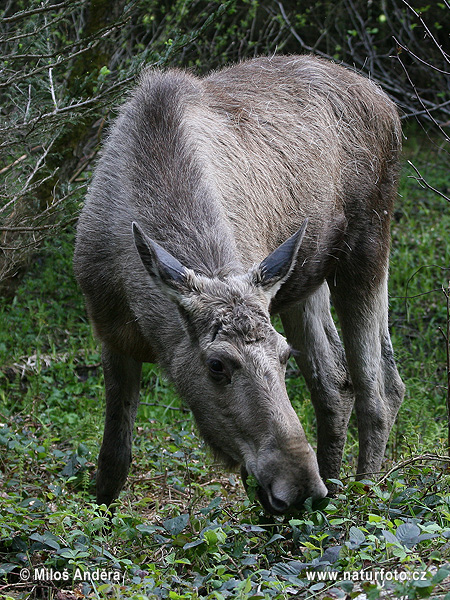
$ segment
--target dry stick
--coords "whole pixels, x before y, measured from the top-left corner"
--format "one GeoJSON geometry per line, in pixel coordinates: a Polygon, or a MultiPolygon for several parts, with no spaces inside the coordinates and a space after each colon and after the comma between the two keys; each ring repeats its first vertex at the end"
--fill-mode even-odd
{"type": "Polygon", "coordinates": [[[13,162],[6,166],[1,169],[0,170],[0,175],[4,173],[18,164],[27,158],[28,154],[24,154],[13,162]]]}
{"type": "Polygon", "coordinates": [[[415,10],[412,6],[410,6],[406,0],[403,0],[403,2],[414,14],[420,21],[425,30],[443,56],[446,61],[449,62],[450,55],[445,52],[442,47],[434,36],[427,24],[422,17],[420,13],[415,10]]]}
{"type": "Polygon", "coordinates": [[[412,167],[418,176],[417,178],[413,177],[418,182],[421,187],[425,187],[429,189],[440,196],[444,199],[450,202],[450,198],[443,193],[438,190],[430,185],[421,174],[414,164],[411,161],[407,160],[408,164],[412,167]]]}
{"type": "MultiPolygon", "coordinates": [[[[24,160],[30,155],[28,154],[24,154],[17,159],[13,162],[6,166],[1,169],[0,170],[0,175],[4,174],[6,172],[24,160]]],[[[31,148],[30,152],[33,152],[37,150],[42,149],[42,145],[39,145],[32,148],[31,148]]]]}
{"type": "Polygon", "coordinates": [[[81,165],[74,173],[69,179],[69,183],[73,183],[77,178],[89,165],[92,160],[96,155],[98,151],[96,150],[95,150],[89,154],[81,165]]]}
{"type": "MultiPolygon", "coordinates": [[[[446,399],[447,409],[448,429],[447,452],[450,458],[450,281],[449,281],[447,289],[441,288],[446,298],[446,312],[447,316],[446,329],[445,333],[441,328],[439,328],[444,338],[446,345],[446,360],[447,382],[447,395],[446,399]]],[[[448,467],[450,470],[450,462],[448,467]]]]}
{"type": "MultiPolygon", "coordinates": [[[[2,20],[7,23],[10,22],[14,22],[35,14],[37,14],[66,7],[68,4],[66,1],[60,3],[46,6],[26,11],[20,11],[9,17],[4,17],[2,20]]],[[[69,1],[69,6],[71,4],[69,1]]]]}
{"type": "Polygon", "coordinates": [[[33,226],[0,226],[0,232],[29,232],[42,231],[57,227],[53,224],[47,224],[49,225],[33,226]]]}
{"type": "MultiPolygon", "coordinates": [[[[58,22],[62,20],[68,16],[73,9],[71,7],[70,11],[63,12],[54,19],[39,28],[31,30],[29,33],[24,33],[15,35],[7,38],[1,35],[0,36],[0,44],[6,44],[21,39],[32,36],[35,36],[46,28],[54,25],[58,22]]],[[[13,57],[15,60],[16,56],[13,57]]]]}
{"type": "MultiPolygon", "coordinates": [[[[0,88],[7,87],[11,85],[19,83],[20,81],[28,79],[32,76],[50,67],[52,68],[57,67],[79,55],[95,47],[99,42],[101,38],[104,38],[115,30],[128,22],[132,18],[130,16],[117,23],[104,27],[93,34],[87,37],[77,41],[65,47],[64,52],[73,47],[77,47],[82,43],[87,43],[85,47],[67,56],[61,56],[61,52],[57,52],[53,53],[53,56],[57,57],[57,60],[51,64],[38,67],[33,70],[18,76],[15,74],[5,81],[0,83],[0,88]]],[[[13,58],[25,58],[30,57],[34,58],[43,56],[47,55],[17,55],[13,58]]]]}
{"type": "MultiPolygon", "coordinates": [[[[130,20],[131,17],[127,17],[120,22],[114,23],[110,26],[109,25],[97,31],[91,35],[71,43],[56,51],[48,54],[12,54],[11,59],[18,60],[29,59],[27,60],[54,58],[59,56],[63,53],[67,53],[67,52],[83,43],[96,41],[102,37],[104,37],[116,29],[119,29],[130,20]]],[[[46,28],[55,22],[51,21],[42,27],[41,30],[46,28]]],[[[11,39],[3,40],[0,36],[0,42],[9,42],[11,39]]],[[[61,63],[55,63],[56,65],[61,63]]]]}
{"type": "Polygon", "coordinates": [[[447,372],[447,401],[448,423],[448,453],[450,457],[450,281],[446,293],[447,319],[447,341],[446,350],[447,372]]]}
{"type": "Polygon", "coordinates": [[[401,462],[389,469],[381,479],[377,481],[377,485],[381,484],[388,479],[391,474],[396,471],[415,462],[428,460],[431,461],[448,462],[449,459],[448,456],[442,456],[435,454],[429,453],[413,457],[412,457],[401,462]]]}
{"type": "MultiPolygon", "coordinates": [[[[449,137],[442,127],[442,126],[434,117],[431,112],[436,106],[426,107],[430,102],[425,100],[421,95],[419,91],[411,78],[407,69],[400,58],[400,54],[397,54],[397,59],[401,66],[404,72],[409,84],[414,92],[415,96],[425,112],[431,121],[439,130],[443,135],[446,141],[448,141],[449,137]]],[[[392,38],[397,42],[396,37],[392,38]]]]}
{"type": "Polygon", "coordinates": [[[446,75],[450,74],[450,72],[443,70],[421,58],[420,56],[415,53],[406,46],[401,43],[398,39],[394,37],[396,44],[403,50],[412,56],[413,58],[427,67],[438,72],[446,75]]]}

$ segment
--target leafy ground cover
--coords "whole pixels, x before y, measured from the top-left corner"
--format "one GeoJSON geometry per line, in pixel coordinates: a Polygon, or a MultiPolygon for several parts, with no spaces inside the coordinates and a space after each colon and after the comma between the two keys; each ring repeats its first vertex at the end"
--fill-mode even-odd
{"type": "MultiPolygon", "coordinates": [[[[446,420],[446,390],[445,345],[446,303],[442,288],[448,286],[450,207],[444,200],[412,179],[415,172],[405,164],[394,223],[390,287],[393,343],[408,391],[387,450],[385,472],[378,481],[355,482],[352,478],[357,450],[355,423],[351,422],[345,460],[337,495],[286,517],[268,517],[245,493],[239,478],[214,464],[197,435],[190,413],[184,408],[158,368],[146,365],[134,447],[134,462],[127,485],[113,515],[94,503],[92,483],[103,423],[103,387],[98,344],[94,341],[70,267],[74,233],[69,231],[49,243],[37,257],[12,302],[0,305],[0,598],[169,598],[242,599],[337,598],[421,597],[450,597],[450,479],[445,458],[446,420]]],[[[405,154],[435,188],[448,195],[448,155],[428,141],[418,141],[407,141],[405,154]]],[[[306,388],[293,363],[288,368],[287,389],[311,440],[314,436],[314,415],[306,388]]]]}

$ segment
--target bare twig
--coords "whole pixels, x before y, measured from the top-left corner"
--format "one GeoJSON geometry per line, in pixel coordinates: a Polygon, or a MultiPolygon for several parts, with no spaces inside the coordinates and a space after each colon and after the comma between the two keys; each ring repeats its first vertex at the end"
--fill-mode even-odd
{"type": "MultiPolygon", "coordinates": [[[[339,62],[349,68],[362,70],[378,81],[391,96],[403,109],[403,119],[413,116],[425,118],[441,129],[447,141],[450,137],[442,130],[450,121],[449,100],[445,95],[449,85],[449,73],[450,56],[444,50],[433,30],[432,26],[427,24],[422,14],[412,7],[407,0],[392,0],[386,3],[386,7],[383,11],[386,18],[387,30],[381,40],[379,27],[373,28],[373,15],[363,6],[367,3],[354,0],[342,0],[337,4],[347,16],[317,24],[320,32],[315,42],[303,35],[301,30],[294,27],[289,13],[281,1],[277,1],[278,13],[290,33],[302,49],[336,61],[335,52],[339,47],[339,62]],[[403,63],[400,52],[408,56],[418,69],[422,81],[426,69],[433,75],[428,86],[423,89],[414,83],[415,73],[410,66],[403,63]],[[393,56],[397,59],[405,74],[404,79],[398,77],[393,56]],[[419,38],[419,29],[415,30],[413,25],[418,23],[425,36],[426,48],[419,38]],[[389,42],[393,46],[389,50],[389,42]]],[[[450,5],[447,0],[444,6],[450,5]]]]}
{"type": "Polygon", "coordinates": [[[66,11],[61,12],[58,16],[42,26],[32,30],[32,31],[11,36],[7,38],[0,36],[0,44],[9,44],[14,41],[15,41],[29,37],[34,36],[46,29],[46,28],[54,25],[63,19],[74,10],[72,6],[66,11]]]}
{"type": "Polygon", "coordinates": [[[446,397],[447,413],[448,438],[447,443],[447,451],[450,458],[450,280],[448,286],[442,290],[446,299],[446,326],[445,331],[441,328],[439,328],[444,338],[446,349],[446,372],[447,376],[446,387],[447,393],[446,397]]]}
{"type": "Polygon", "coordinates": [[[125,86],[135,79],[135,75],[134,74],[113,84],[94,97],[89,98],[60,108],[56,111],[48,112],[40,115],[30,120],[23,124],[15,124],[12,126],[4,128],[0,128],[0,133],[5,133],[11,130],[30,126],[41,122],[45,119],[49,119],[53,117],[67,113],[73,113],[80,109],[84,109],[87,107],[94,107],[96,110],[101,103],[106,103],[108,97],[113,92],[125,86]]]}
{"type": "Polygon", "coordinates": [[[432,103],[431,104],[422,97],[416,86],[412,80],[409,73],[402,60],[397,56],[398,61],[403,69],[410,86],[414,92],[415,96],[422,107],[423,113],[427,115],[432,123],[439,129],[444,136],[447,141],[449,141],[449,138],[447,134],[443,129],[441,123],[431,114],[431,110],[436,105],[432,103]]]}
{"type": "Polygon", "coordinates": [[[442,271],[446,271],[450,270],[450,267],[443,267],[442,265],[434,264],[430,264],[428,265],[422,265],[417,269],[414,272],[408,279],[406,283],[405,292],[405,296],[396,296],[396,298],[401,298],[405,300],[405,312],[408,317],[409,311],[408,300],[418,297],[430,294],[434,292],[441,292],[443,287],[436,288],[419,294],[413,295],[408,295],[409,286],[412,281],[418,273],[424,269],[434,268],[442,271]]]}
{"type": "Polygon", "coordinates": [[[447,196],[442,192],[438,190],[429,184],[421,174],[417,168],[412,162],[408,160],[408,164],[413,168],[417,175],[418,176],[413,178],[423,187],[425,187],[429,189],[447,201],[450,202],[450,198],[447,196]]]}
{"type": "Polygon", "coordinates": [[[291,23],[286,13],[283,5],[281,2],[277,2],[281,15],[286,24],[294,38],[297,40],[302,48],[310,52],[313,52],[325,58],[331,58],[327,54],[320,51],[317,47],[313,47],[305,43],[298,33],[294,28],[291,23]]]}
{"type": "Polygon", "coordinates": [[[24,154],[8,165],[0,169],[0,175],[4,174],[4,173],[15,166],[20,163],[27,158],[28,154],[24,154]]]}
{"type": "Polygon", "coordinates": [[[428,35],[432,40],[434,44],[438,49],[446,61],[450,63],[450,56],[443,50],[441,45],[440,45],[430,29],[427,24],[422,17],[421,14],[416,11],[406,0],[402,0],[403,2],[408,8],[418,18],[428,35]]]}
{"type": "Polygon", "coordinates": [[[52,72],[53,74],[53,68],[49,68],[48,70],[49,78],[50,91],[52,99],[54,106],[54,111],[58,113],[58,104],[56,98],[55,90],[54,88],[53,77],[52,72]]]}
{"type": "Polygon", "coordinates": [[[19,226],[15,227],[15,226],[10,227],[6,226],[0,226],[0,232],[30,232],[47,230],[52,228],[56,228],[54,224],[48,224],[50,225],[34,226],[28,226],[30,227],[23,226],[19,226]]]}
{"type": "Polygon", "coordinates": [[[182,407],[175,407],[173,406],[156,403],[140,402],[140,405],[163,408],[168,410],[181,411],[185,411],[188,410],[182,407]]]}
{"type": "MultiPolygon", "coordinates": [[[[15,14],[10,17],[3,17],[3,22],[7,23],[11,23],[17,21],[22,20],[32,15],[48,12],[61,8],[65,8],[67,5],[67,1],[63,1],[63,2],[56,4],[44,6],[26,11],[21,11],[15,14]]],[[[70,4],[80,4],[85,0],[81,0],[70,4]]]]}
{"type": "Polygon", "coordinates": [[[380,479],[377,483],[380,484],[384,483],[390,476],[393,473],[398,470],[400,470],[409,465],[418,462],[422,462],[433,461],[449,463],[449,457],[430,453],[426,453],[421,455],[415,456],[400,462],[387,471],[380,479]]]}
{"type": "Polygon", "coordinates": [[[442,74],[446,75],[450,75],[450,72],[439,68],[428,61],[425,60],[411,50],[407,46],[403,44],[395,37],[393,39],[400,48],[409,54],[415,59],[421,63],[428,68],[432,69],[442,74]]]}
{"type": "MultiPolygon", "coordinates": [[[[81,38],[76,41],[66,45],[62,48],[46,54],[19,54],[15,53],[11,58],[13,60],[37,60],[59,57],[63,54],[66,54],[72,51],[75,47],[92,42],[97,42],[102,38],[114,31],[118,30],[126,24],[132,17],[128,16],[120,21],[97,31],[93,34],[84,38],[81,38]]],[[[43,25],[42,30],[47,28],[52,22],[49,22],[49,25],[43,25]]],[[[34,72],[27,73],[28,76],[34,72]]],[[[61,61],[54,64],[61,64],[61,61]]],[[[71,55],[70,58],[75,55],[71,55]]]]}
{"type": "Polygon", "coordinates": [[[447,340],[446,349],[446,356],[447,378],[447,405],[448,427],[448,446],[447,450],[450,457],[450,282],[449,284],[446,293],[447,324],[446,325],[447,330],[446,335],[447,340]]]}

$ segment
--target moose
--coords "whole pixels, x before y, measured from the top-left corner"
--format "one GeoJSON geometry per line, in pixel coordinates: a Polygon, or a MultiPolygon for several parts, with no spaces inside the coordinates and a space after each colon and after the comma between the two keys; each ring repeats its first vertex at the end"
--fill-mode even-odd
{"type": "Polygon", "coordinates": [[[98,502],[108,505],[118,497],[130,468],[133,430],[138,403],[142,362],[158,362],[191,409],[202,437],[227,468],[237,468],[256,479],[258,499],[267,512],[280,514],[302,504],[307,497],[318,499],[327,496],[326,480],[338,477],[350,415],[355,405],[359,439],[357,476],[380,471],[389,434],[405,392],[396,367],[388,327],[387,287],[390,223],[397,186],[401,131],[396,107],[378,85],[363,76],[329,61],[305,55],[264,57],[248,60],[200,78],[182,70],[146,69],[110,129],[78,224],[74,266],[96,334],[101,341],[106,393],[106,417],[96,481],[98,502]],[[292,354],[309,388],[317,420],[317,455],[311,448],[285,388],[286,363],[292,354]],[[278,313],[286,336],[277,332],[270,319],[278,313]],[[331,301],[340,324],[340,336],[330,310],[331,301]]]}

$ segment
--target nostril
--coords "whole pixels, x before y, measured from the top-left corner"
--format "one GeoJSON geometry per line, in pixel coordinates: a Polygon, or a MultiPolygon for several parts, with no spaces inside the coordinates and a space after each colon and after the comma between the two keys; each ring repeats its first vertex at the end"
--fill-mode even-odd
{"type": "Polygon", "coordinates": [[[274,512],[282,513],[286,511],[289,507],[289,504],[285,501],[272,495],[271,494],[270,502],[274,512]]]}

